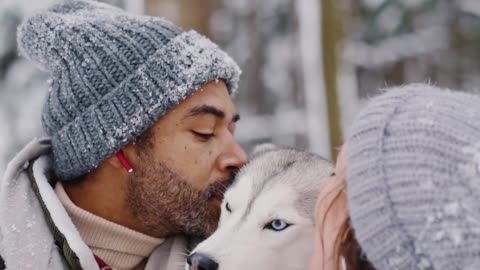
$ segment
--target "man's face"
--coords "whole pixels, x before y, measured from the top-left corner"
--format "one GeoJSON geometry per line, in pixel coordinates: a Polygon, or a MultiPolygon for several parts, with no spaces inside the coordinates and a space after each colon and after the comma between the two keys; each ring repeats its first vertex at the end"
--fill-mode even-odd
{"type": "Polygon", "coordinates": [[[212,233],[216,228],[220,212],[220,205],[225,189],[230,185],[234,174],[247,160],[246,154],[234,139],[235,125],[239,117],[223,82],[211,82],[181,103],[155,123],[148,132],[146,137],[133,146],[136,152],[136,158],[132,161],[135,170],[130,176],[127,201],[135,216],[149,235],[160,237],[173,234],[184,234],[206,236],[212,233]]]}

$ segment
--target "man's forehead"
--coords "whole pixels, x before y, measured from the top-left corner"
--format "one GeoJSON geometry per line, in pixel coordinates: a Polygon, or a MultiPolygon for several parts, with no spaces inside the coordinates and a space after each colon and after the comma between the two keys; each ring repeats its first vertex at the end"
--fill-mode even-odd
{"type": "Polygon", "coordinates": [[[232,117],[238,113],[231,97],[228,92],[226,85],[222,82],[213,82],[205,85],[195,93],[193,94],[178,106],[182,108],[183,116],[193,116],[200,115],[203,113],[214,115],[220,118],[227,117],[232,117]]]}

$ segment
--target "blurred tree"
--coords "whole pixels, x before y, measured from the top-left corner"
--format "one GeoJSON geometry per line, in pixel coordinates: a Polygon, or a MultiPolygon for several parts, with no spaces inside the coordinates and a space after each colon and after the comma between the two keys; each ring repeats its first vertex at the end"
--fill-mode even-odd
{"type": "Polygon", "coordinates": [[[348,41],[344,54],[345,60],[357,66],[357,73],[359,80],[359,92],[361,97],[367,97],[378,93],[378,89],[387,85],[396,85],[408,82],[425,81],[430,81],[440,86],[468,90],[478,89],[480,66],[479,56],[480,36],[480,1],[476,0],[362,0],[358,1],[344,0],[345,13],[344,19],[348,26],[348,41]]]}
{"type": "Polygon", "coordinates": [[[222,0],[220,4],[211,17],[211,34],[229,54],[238,61],[242,68],[243,72],[240,86],[241,90],[236,100],[240,111],[245,116],[239,125],[238,137],[247,148],[254,143],[261,141],[272,141],[279,144],[292,145],[304,148],[309,144],[305,137],[304,94],[301,87],[301,75],[299,65],[300,54],[298,44],[298,22],[294,12],[295,8],[295,0],[222,0]]]}
{"type": "Polygon", "coordinates": [[[221,0],[205,0],[201,1],[195,0],[145,0],[145,11],[148,15],[164,17],[172,21],[186,30],[193,29],[207,36],[211,37],[210,28],[210,19],[214,11],[218,6],[221,0]]]}
{"type": "MultiPolygon", "coordinates": [[[[31,12],[30,6],[22,5],[22,2],[5,1],[7,2],[0,2],[0,122],[1,126],[0,131],[0,171],[5,165],[7,160],[20,148],[34,136],[41,135],[41,125],[39,115],[42,105],[42,101],[47,89],[47,75],[25,59],[19,56],[16,47],[16,30],[25,15],[31,12]]],[[[46,0],[41,3],[36,3],[36,5],[45,4],[46,7],[54,1],[46,0]]]]}
{"type": "Polygon", "coordinates": [[[191,0],[177,0],[179,8],[180,19],[182,23],[180,24],[186,29],[194,29],[199,32],[207,36],[211,36],[210,31],[210,19],[212,15],[214,9],[218,4],[219,0],[209,0],[205,1],[191,0]]]}
{"type": "Polygon", "coordinates": [[[337,51],[342,35],[342,31],[341,20],[338,16],[338,8],[335,0],[321,0],[322,33],[323,67],[326,92],[329,124],[331,155],[332,159],[335,160],[338,153],[337,148],[342,144],[343,140],[341,126],[340,112],[337,91],[337,85],[338,55],[337,51]]]}

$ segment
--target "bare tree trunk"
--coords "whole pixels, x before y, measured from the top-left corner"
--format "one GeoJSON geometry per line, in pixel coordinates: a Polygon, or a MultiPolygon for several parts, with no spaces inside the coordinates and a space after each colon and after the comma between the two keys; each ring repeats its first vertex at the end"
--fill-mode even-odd
{"type": "Polygon", "coordinates": [[[340,38],[341,28],[338,16],[338,11],[335,0],[321,0],[322,36],[323,66],[327,104],[330,138],[330,150],[332,158],[335,159],[337,154],[336,148],[342,144],[342,138],[341,123],[337,90],[337,62],[338,58],[337,51],[337,42],[340,38]]]}
{"type": "Polygon", "coordinates": [[[218,0],[201,0],[203,1],[195,0],[145,0],[145,10],[148,15],[165,17],[186,30],[194,29],[196,31],[210,37],[210,20],[214,8],[218,6],[219,2],[218,0]]]}
{"type": "Polygon", "coordinates": [[[324,80],[324,74],[322,62],[323,55],[322,44],[321,25],[320,17],[322,17],[321,10],[321,4],[314,0],[297,0],[297,11],[299,22],[299,39],[301,58],[303,81],[303,85],[305,93],[305,102],[307,121],[307,134],[309,141],[310,151],[322,155],[327,158],[331,158],[331,152],[327,98],[324,80]]]}
{"type": "Polygon", "coordinates": [[[201,1],[197,0],[177,0],[179,8],[179,16],[181,21],[181,25],[186,29],[193,29],[200,33],[210,37],[210,19],[212,15],[212,11],[216,4],[218,5],[218,1],[214,0],[205,0],[201,1]]]}

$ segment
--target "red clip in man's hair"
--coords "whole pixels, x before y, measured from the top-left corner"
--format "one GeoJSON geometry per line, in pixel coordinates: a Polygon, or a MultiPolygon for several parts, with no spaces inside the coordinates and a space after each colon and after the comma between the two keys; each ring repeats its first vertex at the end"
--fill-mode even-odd
{"type": "Polygon", "coordinates": [[[121,150],[116,153],[116,155],[117,157],[123,166],[127,171],[129,173],[133,172],[133,168],[132,167],[129,163],[127,159],[126,159],[124,154],[122,150],[121,150]]]}

